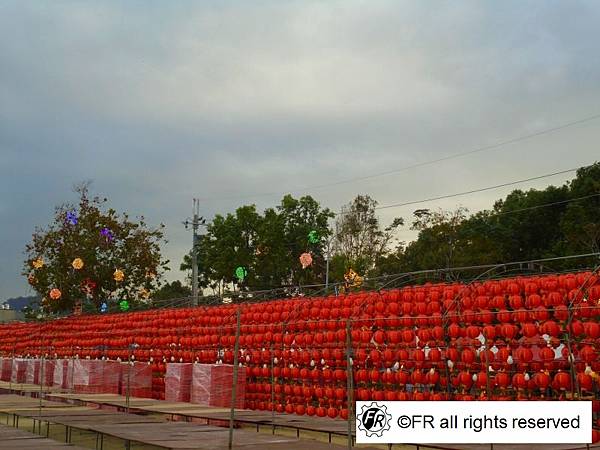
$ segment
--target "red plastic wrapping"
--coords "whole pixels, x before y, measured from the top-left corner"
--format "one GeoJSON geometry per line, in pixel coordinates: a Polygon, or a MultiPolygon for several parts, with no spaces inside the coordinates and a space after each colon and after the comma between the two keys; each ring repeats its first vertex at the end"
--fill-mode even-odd
{"type": "Polygon", "coordinates": [[[122,378],[122,363],[115,361],[104,361],[103,370],[103,393],[108,393],[119,394],[119,391],[122,378]]]}
{"type": "Polygon", "coordinates": [[[120,393],[122,395],[127,395],[127,390],[128,378],[129,376],[129,395],[133,397],[150,398],[152,397],[152,367],[150,364],[141,362],[136,362],[129,365],[125,363],[122,366],[122,379],[120,393]]]}
{"type": "Polygon", "coordinates": [[[25,383],[27,366],[27,360],[22,358],[15,358],[13,361],[11,379],[11,383],[25,383]]]}
{"type": "Polygon", "coordinates": [[[10,381],[12,376],[12,366],[13,362],[12,358],[2,358],[1,363],[1,369],[0,380],[3,381],[10,381]]]}
{"type": "Polygon", "coordinates": [[[79,393],[118,393],[120,380],[121,370],[120,363],[113,361],[91,360],[73,360],[73,389],[79,393]]]}
{"type": "Polygon", "coordinates": [[[59,359],[55,361],[53,377],[53,386],[58,387],[64,389],[72,389],[73,375],[73,370],[72,372],[73,365],[71,360],[63,359],[59,359]]]}
{"type": "Polygon", "coordinates": [[[54,372],[56,364],[56,360],[50,360],[44,359],[41,364],[40,369],[40,378],[42,381],[44,386],[52,386],[53,382],[54,372]]]}
{"type": "Polygon", "coordinates": [[[172,402],[189,402],[190,398],[192,371],[192,363],[169,363],[166,365],[165,384],[165,400],[172,402]]]}
{"type": "MultiPolygon", "coordinates": [[[[231,407],[233,388],[233,372],[234,366],[230,365],[216,364],[194,364],[192,374],[191,402],[207,406],[231,407]]],[[[238,367],[238,373],[235,408],[244,408],[245,398],[246,372],[245,367],[238,367]]]]}
{"type": "Polygon", "coordinates": [[[41,361],[38,359],[28,359],[26,363],[26,368],[25,383],[30,384],[39,384],[41,361]]]}

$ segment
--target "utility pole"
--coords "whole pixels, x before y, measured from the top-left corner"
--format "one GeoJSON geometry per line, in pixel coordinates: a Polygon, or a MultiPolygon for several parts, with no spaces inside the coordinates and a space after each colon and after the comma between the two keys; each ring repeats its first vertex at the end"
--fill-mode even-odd
{"type": "Polygon", "coordinates": [[[325,288],[327,295],[329,292],[328,290],[329,286],[329,271],[330,267],[331,251],[331,246],[333,242],[335,236],[331,236],[327,241],[326,254],[326,271],[325,288]]]}
{"type": "Polygon", "coordinates": [[[326,274],[325,285],[326,293],[328,293],[329,279],[330,256],[330,241],[327,242],[326,265],[326,274]]]}
{"type": "Polygon", "coordinates": [[[198,237],[198,229],[200,225],[205,225],[206,222],[204,218],[199,216],[199,200],[195,198],[193,200],[193,210],[192,219],[186,219],[183,223],[187,229],[191,225],[193,237],[192,244],[192,306],[198,306],[198,251],[197,247],[198,237]]]}

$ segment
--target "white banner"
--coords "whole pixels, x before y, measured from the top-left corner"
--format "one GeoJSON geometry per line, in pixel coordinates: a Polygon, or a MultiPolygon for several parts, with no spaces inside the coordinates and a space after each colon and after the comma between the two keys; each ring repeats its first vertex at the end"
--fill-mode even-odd
{"type": "Polygon", "coordinates": [[[403,443],[430,444],[455,443],[459,444],[480,443],[553,443],[586,444],[592,442],[592,401],[407,401],[357,401],[356,406],[356,431],[357,443],[403,443]]]}

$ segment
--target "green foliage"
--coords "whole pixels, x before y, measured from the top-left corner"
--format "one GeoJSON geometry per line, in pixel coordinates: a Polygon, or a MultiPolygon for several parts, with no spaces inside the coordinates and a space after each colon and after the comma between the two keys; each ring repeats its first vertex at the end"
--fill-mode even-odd
{"type": "Polygon", "coordinates": [[[153,301],[168,300],[168,299],[185,298],[191,296],[191,289],[180,281],[176,280],[169,283],[163,285],[150,296],[153,301]]]}
{"type": "Polygon", "coordinates": [[[567,205],[560,219],[560,228],[565,240],[556,244],[556,250],[571,253],[581,252],[585,253],[594,252],[600,252],[600,196],[596,195],[600,193],[600,163],[579,169],[576,178],[569,183],[571,198],[588,197],[567,205]]]}
{"type": "MultiPolygon", "coordinates": [[[[600,163],[578,170],[575,179],[559,187],[550,186],[542,190],[531,189],[527,191],[515,190],[504,199],[496,202],[491,210],[482,211],[468,217],[465,210],[460,208],[454,212],[422,210],[415,211],[412,228],[419,231],[417,239],[405,246],[400,246],[392,255],[385,255],[377,261],[377,274],[386,274],[440,268],[532,260],[574,254],[600,252],[600,171],[600,163]]],[[[560,268],[577,268],[591,263],[589,259],[560,263],[560,268]]]]}
{"type": "MultiPolygon", "coordinates": [[[[411,229],[418,232],[417,239],[407,244],[399,241],[392,250],[395,231],[405,223],[398,217],[386,229],[381,225],[376,213],[377,201],[366,195],[360,195],[344,207],[336,220],[333,238],[333,252],[330,262],[330,282],[342,282],[349,267],[362,275],[373,276],[433,269],[521,261],[580,253],[600,252],[600,163],[578,171],[575,179],[559,187],[550,186],[545,189],[516,190],[494,204],[492,208],[470,215],[464,207],[451,211],[421,209],[414,211],[411,229]]],[[[208,226],[206,235],[201,237],[198,245],[200,286],[213,288],[216,295],[244,296],[243,291],[321,283],[325,280],[325,254],[328,242],[333,235],[327,223],[334,215],[311,197],[294,198],[287,194],[277,207],[267,209],[261,215],[253,205],[239,207],[234,214],[217,215],[208,226]],[[314,264],[305,270],[301,268],[298,258],[305,250],[312,253],[314,264]],[[237,266],[247,267],[248,275],[241,284],[235,276],[237,266]],[[309,242],[308,235],[313,229],[321,239],[315,243],[309,242]]],[[[590,259],[551,264],[557,268],[577,268],[590,263],[590,259]]],[[[181,269],[191,269],[191,259],[187,255],[181,269]]]]}
{"type": "Polygon", "coordinates": [[[107,199],[89,198],[87,185],[82,185],[77,189],[79,200],[77,207],[67,204],[57,207],[53,222],[45,229],[37,228],[32,237],[32,241],[26,247],[26,258],[22,273],[27,276],[31,285],[42,298],[42,307],[49,312],[71,310],[77,301],[89,301],[96,309],[104,300],[143,299],[149,291],[155,289],[168,263],[161,258],[160,244],[163,240],[163,225],[156,229],[149,228],[142,217],[136,221],[130,220],[127,214],[119,215],[112,209],[102,210],[107,199]],[[59,289],[63,295],[57,300],[50,299],[49,292],[55,288],[59,289]],[[76,211],[77,223],[72,225],[67,219],[67,212],[76,211]],[[72,265],[74,258],[81,258],[84,267],[77,271],[72,265]],[[114,272],[118,269],[124,272],[124,280],[119,282],[114,279],[114,272]],[[112,234],[112,238],[108,239],[100,233],[106,227],[112,234]],[[42,267],[34,269],[33,264],[39,257],[44,263],[42,267]],[[93,282],[95,287],[86,292],[85,288],[86,282],[93,282]]]}
{"type": "MultiPolygon", "coordinates": [[[[212,288],[217,295],[224,295],[231,285],[243,290],[259,290],[282,286],[322,282],[325,276],[324,241],[330,234],[328,219],[334,216],[328,209],[324,209],[309,195],[296,200],[290,195],[286,195],[277,207],[266,209],[262,215],[257,211],[255,205],[248,205],[238,208],[234,214],[216,215],[207,227],[207,233],[198,240],[198,261],[199,285],[204,288],[212,288]],[[313,256],[313,266],[302,271],[298,258],[304,251],[310,251],[313,256]],[[308,243],[308,235],[314,229],[323,239],[315,244],[308,243]],[[240,282],[234,271],[240,266],[247,268],[247,276],[240,282]]],[[[191,257],[187,254],[181,267],[182,270],[191,270],[191,257]]]]}
{"type": "Polygon", "coordinates": [[[335,256],[332,261],[334,280],[343,281],[343,274],[350,267],[360,274],[365,274],[374,269],[377,261],[387,254],[394,235],[394,231],[404,223],[402,218],[396,218],[389,227],[382,229],[376,211],[377,202],[368,195],[358,195],[353,201],[343,207],[335,225],[335,237],[334,244],[335,256]]]}

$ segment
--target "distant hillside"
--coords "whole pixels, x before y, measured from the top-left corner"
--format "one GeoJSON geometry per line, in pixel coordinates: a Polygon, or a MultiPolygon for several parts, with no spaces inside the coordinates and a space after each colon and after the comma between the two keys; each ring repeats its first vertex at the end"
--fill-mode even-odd
{"type": "Polygon", "coordinates": [[[22,311],[24,307],[28,306],[39,300],[38,296],[23,296],[21,297],[11,298],[4,301],[4,303],[10,305],[10,308],[18,311],[22,311]]]}

